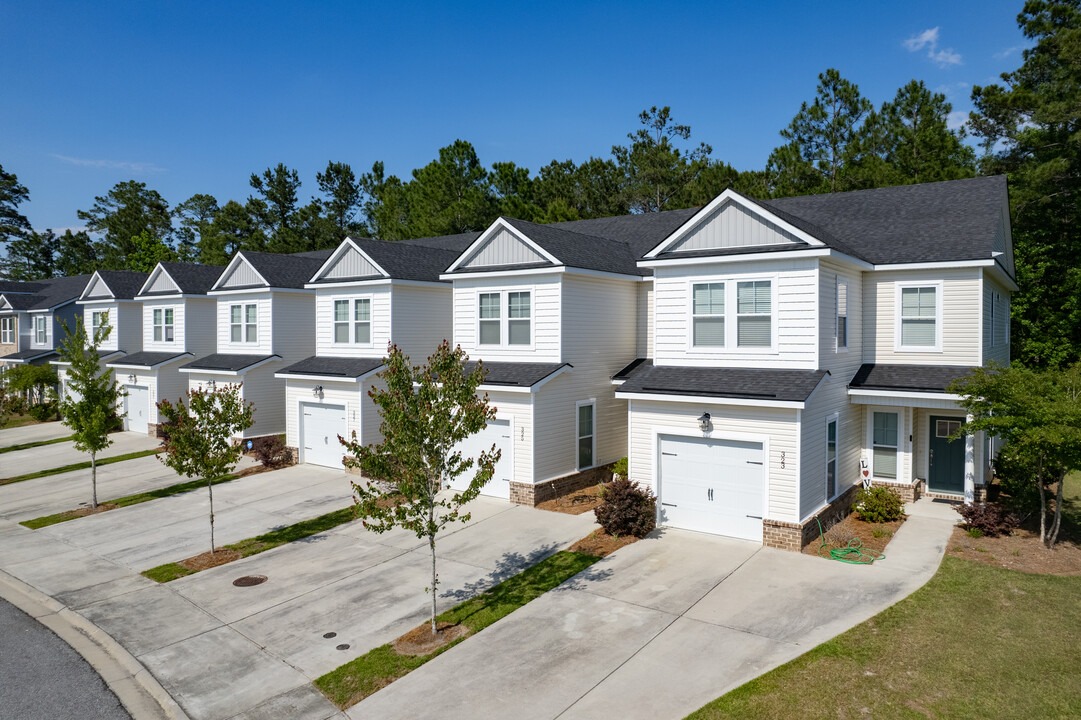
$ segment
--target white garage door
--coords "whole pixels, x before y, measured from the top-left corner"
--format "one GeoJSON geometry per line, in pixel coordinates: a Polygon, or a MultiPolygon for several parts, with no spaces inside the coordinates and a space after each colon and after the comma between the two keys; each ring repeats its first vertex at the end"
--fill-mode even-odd
{"type": "Polygon", "coordinates": [[[124,389],[127,393],[124,404],[125,413],[124,426],[125,430],[143,433],[148,433],[149,411],[149,388],[144,386],[126,385],[124,389]]]}
{"type": "MultiPolygon", "coordinates": [[[[494,444],[501,452],[500,460],[496,464],[492,479],[481,490],[480,494],[508,499],[510,495],[510,482],[513,469],[513,447],[510,428],[510,421],[506,419],[491,419],[483,430],[467,439],[459,446],[464,458],[477,458],[481,452],[490,450],[494,444]]],[[[473,477],[476,469],[475,465],[450,483],[451,488],[461,490],[466,488],[473,477]]]]}
{"type": "Polygon", "coordinates": [[[341,444],[337,436],[347,436],[346,410],[344,406],[305,403],[300,405],[301,449],[300,462],[336,468],[343,468],[342,460],[346,449],[341,444]]]}
{"type": "Polygon", "coordinates": [[[687,529],[758,541],[762,541],[765,469],[762,443],[668,436],[660,436],[660,447],[658,492],[662,524],[687,529]]]}

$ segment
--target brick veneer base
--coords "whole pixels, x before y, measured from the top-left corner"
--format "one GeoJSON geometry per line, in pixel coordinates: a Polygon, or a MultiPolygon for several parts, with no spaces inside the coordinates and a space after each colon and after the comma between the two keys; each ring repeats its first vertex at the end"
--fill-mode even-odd
{"type": "Polygon", "coordinates": [[[892,490],[900,496],[903,502],[908,503],[912,503],[920,499],[921,495],[926,494],[925,480],[918,478],[910,483],[885,481],[881,480],[872,480],[872,487],[886,487],[892,490]]]}
{"type": "Polygon", "coordinates": [[[160,424],[148,423],[148,429],[147,433],[149,437],[163,437],[160,424]]]}
{"type": "Polygon", "coordinates": [[[769,519],[763,520],[763,542],[765,546],[799,553],[805,545],[819,535],[818,522],[821,522],[823,529],[827,530],[849,514],[854,497],[862,485],[857,483],[827,506],[802,523],[792,523],[769,519]]]}
{"type": "Polygon", "coordinates": [[[520,505],[535,506],[541,503],[602,482],[606,482],[612,479],[611,466],[602,466],[540,483],[535,485],[510,481],[510,499],[512,503],[520,505]]]}

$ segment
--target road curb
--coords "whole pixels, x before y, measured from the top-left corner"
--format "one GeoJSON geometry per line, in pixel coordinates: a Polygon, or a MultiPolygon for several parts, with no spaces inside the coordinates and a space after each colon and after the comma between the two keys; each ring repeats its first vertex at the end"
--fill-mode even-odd
{"type": "Polygon", "coordinates": [[[94,668],[130,714],[134,720],[191,720],[184,711],[145,667],[113,638],[81,615],[49,596],[5,572],[0,569],[0,596],[48,628],[68,644],[94,668]]]}

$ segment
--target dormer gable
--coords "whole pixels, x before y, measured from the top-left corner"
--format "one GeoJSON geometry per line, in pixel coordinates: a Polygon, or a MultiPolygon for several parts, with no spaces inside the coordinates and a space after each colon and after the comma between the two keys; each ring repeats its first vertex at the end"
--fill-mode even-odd
{"type": "Polygon", "coordinates": [[[258,287],[267,287],[271,285],[241,253],[237,253],[227,266],[225,270],[214,284],[212,290],[221,290],[240,289],[258,287]]]}
{"type": "Polygon", "coordinates": [[[690,218],[645,256],[649,260],[668,253],[710,252],[772,245],[810,247],[822,247],[823,242],[735,191],[728,189],[690,218]]]}
{"type": "Polygon", "coordinates": [[[161,264],[158,264],[151,273],[142,287],[139,291],[138,295],[143,295],[152,294],[156,295],[169,294],[181,294],[182,290],[161,264]]]}
{"type": "Polygon", "coordinates": [[[12,303],[4,296],[0,295],[0,311],[10,311],[14,310],[12,303]]]}
{"type": "Polygon", "coordinates": [[[497,267],[546,264],[561,265],[560,261],[503,218],[499,218],[472,243],[447,270],[448,273],[460,269],[476,269],[488,267],[497,267]]]}
{"type": "Polygon", "coordinates": [[[351,239],[347,237],[319,269],[311,279],[312,283],[332,281],[346,281],[379,277],[386,278],[391,276],[378,263],[351,239]]]}
{"type": "Polygon", "coordinates": [[[108,286],[104,278],[96,271],[80,297],[80,300],[96,300],[115,299],[115,294],[108,286]]]}

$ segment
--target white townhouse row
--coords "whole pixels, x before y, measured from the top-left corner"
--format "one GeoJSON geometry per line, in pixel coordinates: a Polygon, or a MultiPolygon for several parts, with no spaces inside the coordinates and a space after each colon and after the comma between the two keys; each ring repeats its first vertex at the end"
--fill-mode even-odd
{"type": "MultiPolygon", "coordinates": [[[[106,312],[117,327],[104,359],[125,387],[128,429],[157,432],[156,403],[192,388],[242,382],[243,396],[256,404],[256,424],[243,437],[283,433],[301,462],[341,467],[340,435],[378,443],[380,419],[367,391],[376,380],[389,342],[419,361],[447,338],[488,369],[483,390],[496,410],[495,421],[464,445],[468,453],[495,444],[503,453],[485,493],[530,505],[598,481],[607,464],[628,455],[631,476],[657,493],[660,523],[798,549],[820,520],[844,512],[861,480],[892,486],[910,500],[922,493],[970,501],[984,493],[996,447],[980,434],[950,443],[949,437],[966,417],[946,387],[977,365],[1009,362],[1009,297],[1016,288],[1005,177],[972,179],[761,202],[729,190],[702,208],[542,225],[501,217],[480,233],[394,242],[348,238],[336,249],[287,256],[240,251],[225,268],[162,262],[133,293],[133,278],[101,271],[87,282],[79,302],[94,314],[106,312]]],[[[29,311],[28,293],[0,293],[0,314],[29,311]]]]}

